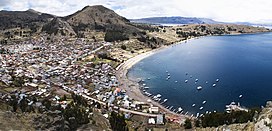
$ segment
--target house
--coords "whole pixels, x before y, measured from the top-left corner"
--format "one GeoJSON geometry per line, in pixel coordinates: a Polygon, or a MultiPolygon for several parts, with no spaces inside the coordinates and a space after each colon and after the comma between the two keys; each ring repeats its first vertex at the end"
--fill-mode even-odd
{"type": "Polygon", "coordinates": [[[153,106],[149,108],[149,112],[152,113],[159,113],[159,109],[160,108],[156,107],[153,106]]]}
{"type": "Polygon", "coordinates": [[[157,115],[157,119],[156,124],[161,125],[165,124],[164,123],[164,116],[162,115],[157,115]]]}
{"type": "Polygon", "coordinates": [[[156,123],[154,118],[149,118],[148,120],[148,124],[156,124],[156,123]]]}

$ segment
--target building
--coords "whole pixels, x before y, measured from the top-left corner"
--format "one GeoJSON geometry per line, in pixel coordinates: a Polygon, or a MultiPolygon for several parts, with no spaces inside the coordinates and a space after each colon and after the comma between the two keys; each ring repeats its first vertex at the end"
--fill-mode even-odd
{"type": "Polygon", "coordinates": [[[149,112],[152,113],[156,113],[154,114],[159,113],[159,109],[160,108],[156,107],[153,106],[149,108],[149,112]]]}

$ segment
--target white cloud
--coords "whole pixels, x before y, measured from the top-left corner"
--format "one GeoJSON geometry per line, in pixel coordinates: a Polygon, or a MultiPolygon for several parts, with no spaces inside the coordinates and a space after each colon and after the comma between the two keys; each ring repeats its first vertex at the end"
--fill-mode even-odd
{"type": "Polygon", "coordinates": [[[19,10],[27,10],[28,8],[32,8],[38,11],[48,13],[54,14],[59,16],[63,16],[71,14],[87,5],[95,5],[100,4],[115,10],[119,14],[128,18],[141,18],[145,17],[166,16],[174,16],[197,17],[202,17],[211,18],[220,21],[234,22],[237,21],[244,22],[242,21],[257,22],[272,22],[272,15],[270,14],[272,11],[272,1],[268,0],[206,0],[144,0],[82,0],[78,1],[74,0],[8,0],[0,0],[0,9],[19,10]]]}

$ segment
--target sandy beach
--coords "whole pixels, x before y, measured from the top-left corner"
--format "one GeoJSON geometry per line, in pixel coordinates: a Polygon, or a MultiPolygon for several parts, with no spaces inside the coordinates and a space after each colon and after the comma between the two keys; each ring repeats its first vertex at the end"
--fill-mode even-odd
{"type": "Polygon", "coordinates": [[[163,112],[167,115],[165,116],[181,119],[179,120],[183,121],[190,116],[179,114],[173,112],[169,110],[157,102],[152,100],[152,99],[147,96],[143,95],[140,89],[140,87],[136,80],[130,80],[127,75],[129,69],[134,65],[145,58],[146,58],[152,55],[161,50],[174,45],[179,44],[185,43],[188,40],[184,41],[181,41],[171,45],[167,46],[163,46],[159,48],[143,53],[131,58],[126,61],[122,63],[116,68],[117,72],[117,77],[120,82],[120,88],[125,89],[128,96],[136,100],[141,101],[148,103],[147,100],[150,99],[151,99],[150,105],[151,104],[160,108],[162,112],[163,112]]]}

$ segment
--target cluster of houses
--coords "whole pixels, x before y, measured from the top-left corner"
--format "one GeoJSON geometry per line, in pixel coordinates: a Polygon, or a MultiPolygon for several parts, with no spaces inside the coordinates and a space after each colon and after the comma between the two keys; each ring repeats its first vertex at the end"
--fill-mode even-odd
{"type": "MultiPolygon", "coordinates": [[[[101,42],[92,43],[88,42],[83,39],[78,39],[70,42],[64,39],[64,38],[54,42],[49,42],[44,38],[31,40],[11,45],[6,45],[0,46],[3,49],[8,51],[0,53],[0,82],[7,86],[18,86],[13,91],[8,93],[17,93],[17,99],[22,95],[26,98],[29,96],[34,96],[48,98],[56,104],[60,104],[63,109],[67,106],[67,101],[60,100],[62,96],[61,94],[73,93],[90,97],[96,100],[112,105],[130,110],[149,113],[159,113],[158,107],[153,107],[146,103],[133,100],[126,95],[126,91],[118,87],[119,83],[115,75],[115,69],[110,64],[103,62],[96,64],[93,63],[92,59],[99,50],[106,49],[111,45],[111,43],[101,42]],[[56,92],[63,92],[61,93],[53,93],[56,92]]],[[[29,105],[34,104],[38,106],[43,106],[40,102],[27,99],[29,105]]],[[[6,99],[10,98],[8,94],[1,94],[2,99],[6,99]]],[[[163,123],[160,116],[158,123],[163,123]]]]}

